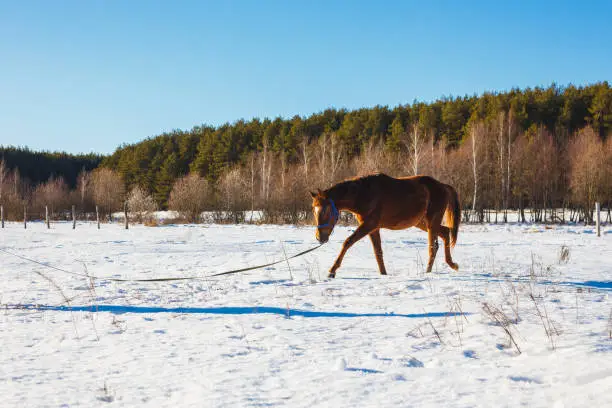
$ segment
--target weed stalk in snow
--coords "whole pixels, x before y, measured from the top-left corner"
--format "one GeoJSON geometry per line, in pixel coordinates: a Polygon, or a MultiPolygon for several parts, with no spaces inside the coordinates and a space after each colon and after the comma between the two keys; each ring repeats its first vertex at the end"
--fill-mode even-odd
{"type": "Polygon", "coordinates": [[[483,309],[485,313],[505,331],[509,338],[509,342],[514,345],[518,353],[520,354],[522,353],[510,329],[512,322],[506,315],[503,311],[485,302],[483,305],[483,309]]]}
{"type": "Polygon", "coordinates": [[[546,334],[551,344],[552,349],[555,350],[556,346],[554,339],[555,336],[559,336],[560,333],[553,323],[549,318],[546,308],[544,304],[542,304],[542,309],[544,312],[543,314],[540,309],[536,300],[531,292],[530,297],[534,303],[536,311],[541,321],[544,328],[546,334]]]}
{"type": "Polygon", "coordinates": [[[608,319],[608,337],[611,341],[612,339],[612,308],[610,308],[610,316],[608,319]]]}

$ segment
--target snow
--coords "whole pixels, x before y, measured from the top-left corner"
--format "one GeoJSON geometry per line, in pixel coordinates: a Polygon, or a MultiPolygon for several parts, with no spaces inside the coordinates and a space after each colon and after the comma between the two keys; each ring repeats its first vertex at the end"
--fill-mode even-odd
{"type": "Polygon", "coordinates": [[[432,274],[424,274],[427,252],[426,234],[416,229],[381,232],[388,276],[379,276],[370,241],[364,239],[350,249],[334,281],[325,277],[351,227],[337,227],[329,243],[308,255],[264,269],[209,279],[206,275],[278,260],[316,245],[313,227],[269,226],[170,225],[154,227],[103,224],[99,231],[93,223],[53,224],[49,231],[42,223],[30,223],[25,231],[21,223],[9,223],[0,233],[0,249],[75,273],[69,274],[1,252],[0,321],[0,391],[3,406],[201,406],[228,407],[244,406],[337,407],[372,406],[520,406],[541,407],[612,406],[612,364],[612,266],[612,226],[605,227],[599,239],[591,226],[462,225],[453,255],[460,272],[449,270],[440,251],[432,274]],[[103,279],[91,281],[79,275],[133,279],[196,276],[202,279],[170,282],[114,282],[103,279]]]}

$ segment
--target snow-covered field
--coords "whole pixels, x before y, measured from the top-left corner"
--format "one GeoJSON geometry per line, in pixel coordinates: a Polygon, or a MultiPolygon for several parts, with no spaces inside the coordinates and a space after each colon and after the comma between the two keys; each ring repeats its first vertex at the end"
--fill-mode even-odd
{"type": "Polygon", "coordinates": [[[326,279],[327,271],[352,228],[337,228],[330,242],[316,251],[266,269],[207,279],[205,275],[276,260],[315,246],[313,227],[191,225],[158,227],[103,225],[100,231],[92,224],[55,224],[48,231],[43,224],[9,223],[0,233],[0,249],[79,274],[72,275],[0,252],[0,406],[124,406],[265,407],[466,406],[595,407],[612,406],[612,227],[606,227],[599,239],[588,226],[462,226],[453,256],[462,269],[455,273],[446,267],[440,250],[433,273],[425,276],[426,234],[416,229],[382,233],[388,277],[379,276],[369,240],[360,241],[348,253],[335,281],[326,279]],[[86,273],[100,277],[141,278],[200,276],[200,280],[147,283],[90,280],[78,275],[86,273]]]}

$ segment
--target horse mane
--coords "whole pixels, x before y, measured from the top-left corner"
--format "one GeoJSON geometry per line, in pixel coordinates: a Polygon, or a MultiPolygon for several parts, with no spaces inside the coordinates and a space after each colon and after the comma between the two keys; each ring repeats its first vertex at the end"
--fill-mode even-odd
{"type": "Polygon", "coordinates": [[[336,184],[324,191],[328,195],[332,195],[338,197],[345,197],[348,195],[356,193],[364,187],[367,182],[377,178],[385,178],[390,177],[383,173],[378,172],[362,176],[358,176],[347,179],[336,184]]]}

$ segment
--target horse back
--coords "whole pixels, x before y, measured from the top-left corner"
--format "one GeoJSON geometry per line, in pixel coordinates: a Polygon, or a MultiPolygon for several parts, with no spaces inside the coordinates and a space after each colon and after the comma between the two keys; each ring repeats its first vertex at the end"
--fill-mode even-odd
{"type": "Polygon", "coordinates": [[[427,186],[428,180],[423,180],[422,177],[410,177],[394,178],[383,174],[374,176],[368,178],[369,190],[371,194],[370,198],[372,202],[376,202],[376,215],[379,220],[380,228],[397,229],[404,229],[418,224],[423,218],[427,210],[429,199],[429,190],[427,186]]]}

